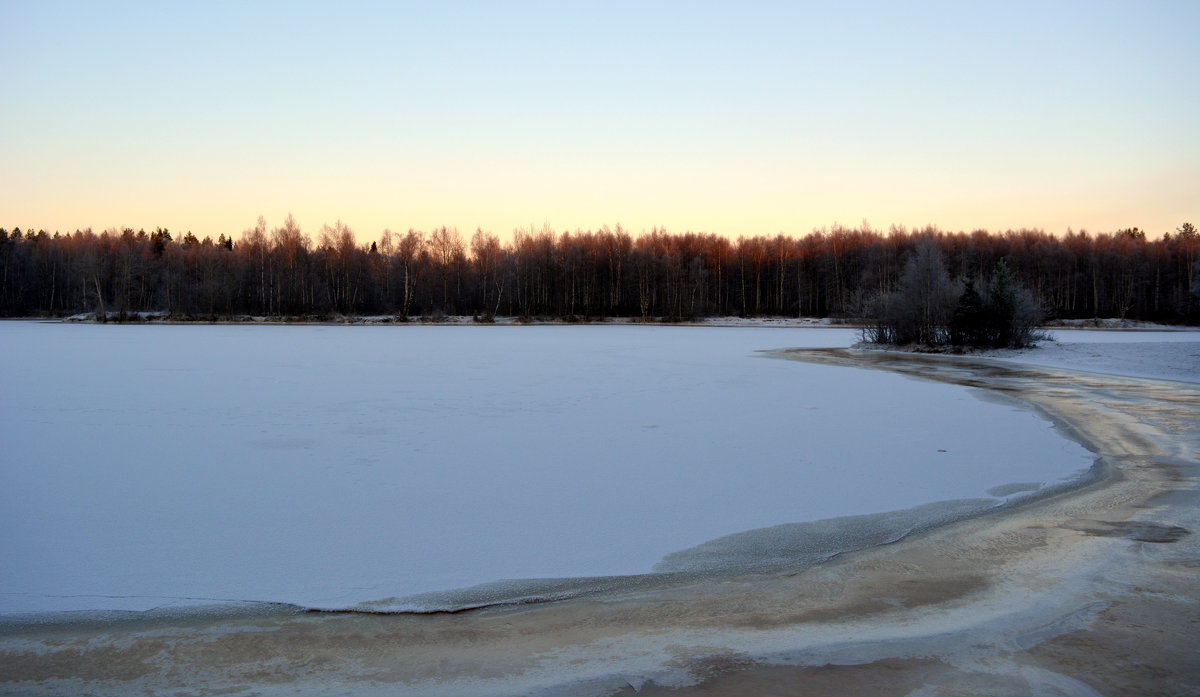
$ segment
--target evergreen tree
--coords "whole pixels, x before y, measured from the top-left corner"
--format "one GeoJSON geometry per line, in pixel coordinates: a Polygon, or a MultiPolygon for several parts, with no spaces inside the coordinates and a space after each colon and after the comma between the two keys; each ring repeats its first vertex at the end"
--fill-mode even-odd
{"type": "Polygon", "coordinates": [[[1013,323],[1017,302],[1017,295],[1011,271],[1003,259],[997,263],[989,286],[987,302],[985,309],[985,327],[987,344],[996,348],[1008,347],[1013,344],[1013,323]]]}
{"type": "Polygon", "coordinates": [[[986,322],[986,313],[983,299],[975,287],[975,276],[971,272],[965,279],[964,289],[959,299],[951,320],[951,343],[976,347],[981,347],[987,343],[986,322]]]}

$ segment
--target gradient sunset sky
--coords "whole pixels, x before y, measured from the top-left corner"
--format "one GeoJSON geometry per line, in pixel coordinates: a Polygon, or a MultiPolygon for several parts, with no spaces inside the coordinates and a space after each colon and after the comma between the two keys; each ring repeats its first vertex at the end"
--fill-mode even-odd
{"type": "Polygon", "coordinates": [[[940,227],[949,230],[1033,227],[1060,234],[1069,227],[1099,232],[1137,225],[1154,236],[1200,218],[1200,9],[1198,1],[879,2],[835,3],[763,2],[74,2],[0,0],[0,227],[59,229],[162,226],[199,235],[239,234],[263,215],[273,227],[290,211],[309,235],[341,218],[366,242],[383,230],[456,226],[467,236],[478,226],[506,237],[514,228],[548,224],[558,231],[621,224],[634,233],[654,227],[736,235],[802,234],[833,223],[940,227]]]}

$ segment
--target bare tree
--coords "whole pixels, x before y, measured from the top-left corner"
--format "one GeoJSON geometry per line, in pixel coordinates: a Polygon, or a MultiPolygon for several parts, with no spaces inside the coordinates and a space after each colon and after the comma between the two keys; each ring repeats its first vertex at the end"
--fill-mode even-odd
{"type": "Polygon", "coordinates": [[[463,241],[457,229],[443,226],[434,230],[430,237],[429,243],[430,249],[436,259],[441,279],[442,291],[442,311],[454,313],[457,305],[450,299],[450,289],[453,280],[456,299],[459,280],[459,268],[465,258],[463,241]]]}
{"type": "Polygon", "coordinates": [[[471,240],[471,253],[480,293],[480,317],[491,320],[499,311],[499,306],[504,292],[503,250],[498,237],[477,229],[471,240]]]}
{"type": "Polygon", "coordinates": [[[947,272],[941,250],[932,239],[926,238],[920,242],[906,263],[896,290],[877,295],[869,305],[869,310],[874,322],[865,330],[867,340],[877,343],[904,345],[908,344],[939,345],[949,342],[951,321],[960,289],[947,272]]]}
{"type": "Polygon", "coordinates": [[[402,274],[402,303],[399,313],[400,317],[406,319],[411,312],[412,302],[415,295],[418,277],[417,261],[425,247],[425,241],[422,233],[409,229],[397,245],[397,258],[402,274]]]}
{"type": "Polygon", "coordinates": [[[357,247],[353,231],[339,219],[333,227],[326,225],[322,228],[319,245],[325,257],[329,298],[332,308],[344,314],[352,314],[359,298],[360,287],[358,269],[358,256],[361,251],[357,247]]]}

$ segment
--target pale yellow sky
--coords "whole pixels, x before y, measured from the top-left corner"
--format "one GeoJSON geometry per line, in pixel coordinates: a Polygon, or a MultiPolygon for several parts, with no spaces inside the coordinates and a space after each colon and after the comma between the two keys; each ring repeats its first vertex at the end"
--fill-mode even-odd
{"type": "Polygon", "coordinates": [[[834,223],[939,227],[948,230],[1031,228],[1103,232],[1136,225],[1154,236],[1200,218],[1199,49],[1190,30],[1200,24],[1200,4],[1187,2],[1097,4],[1080,0],[1057,3],[871,3],[842,10],[820,4],[760,2],[743,6],[613,3],[597,6],[369,3],[166,6],[149,2],[4,4],[0,20],[11,31],[0,49],[0,97],[0,226],[60,230],[127,226],[237,235],[263,215],[276,226],[290,211],[310,235],[340,218],[366,242],[383,231],[454,226],[467,235],[478,226],[506,237],[516,227],[548,225],[561,231],[621,224],[635,233],[652,228],[737,235],[803,234],[834,223]]]}

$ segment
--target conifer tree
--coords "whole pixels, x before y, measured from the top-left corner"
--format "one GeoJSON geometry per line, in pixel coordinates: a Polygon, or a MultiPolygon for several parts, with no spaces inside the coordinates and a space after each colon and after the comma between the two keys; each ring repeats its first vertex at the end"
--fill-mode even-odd
{"type": "Polygon", "coordinates": [[[1011,271],[1003,259],[997,263],[989,286],[987,302],[985,310],[985,325],[988,343],[995,348],[1007,347],[1013,344],[1013,323],[1017,302],[1016,291],[1011,271]]]}
{"type": "Polygon", "coordinates": [[[988,341],[985,328],[986,316],[983,299],[975,287],[975,275],[971,272],[965,279],[964,289],[959,299],[951,320],[951,343],[978,347],[983,345],[988,341]]]}

